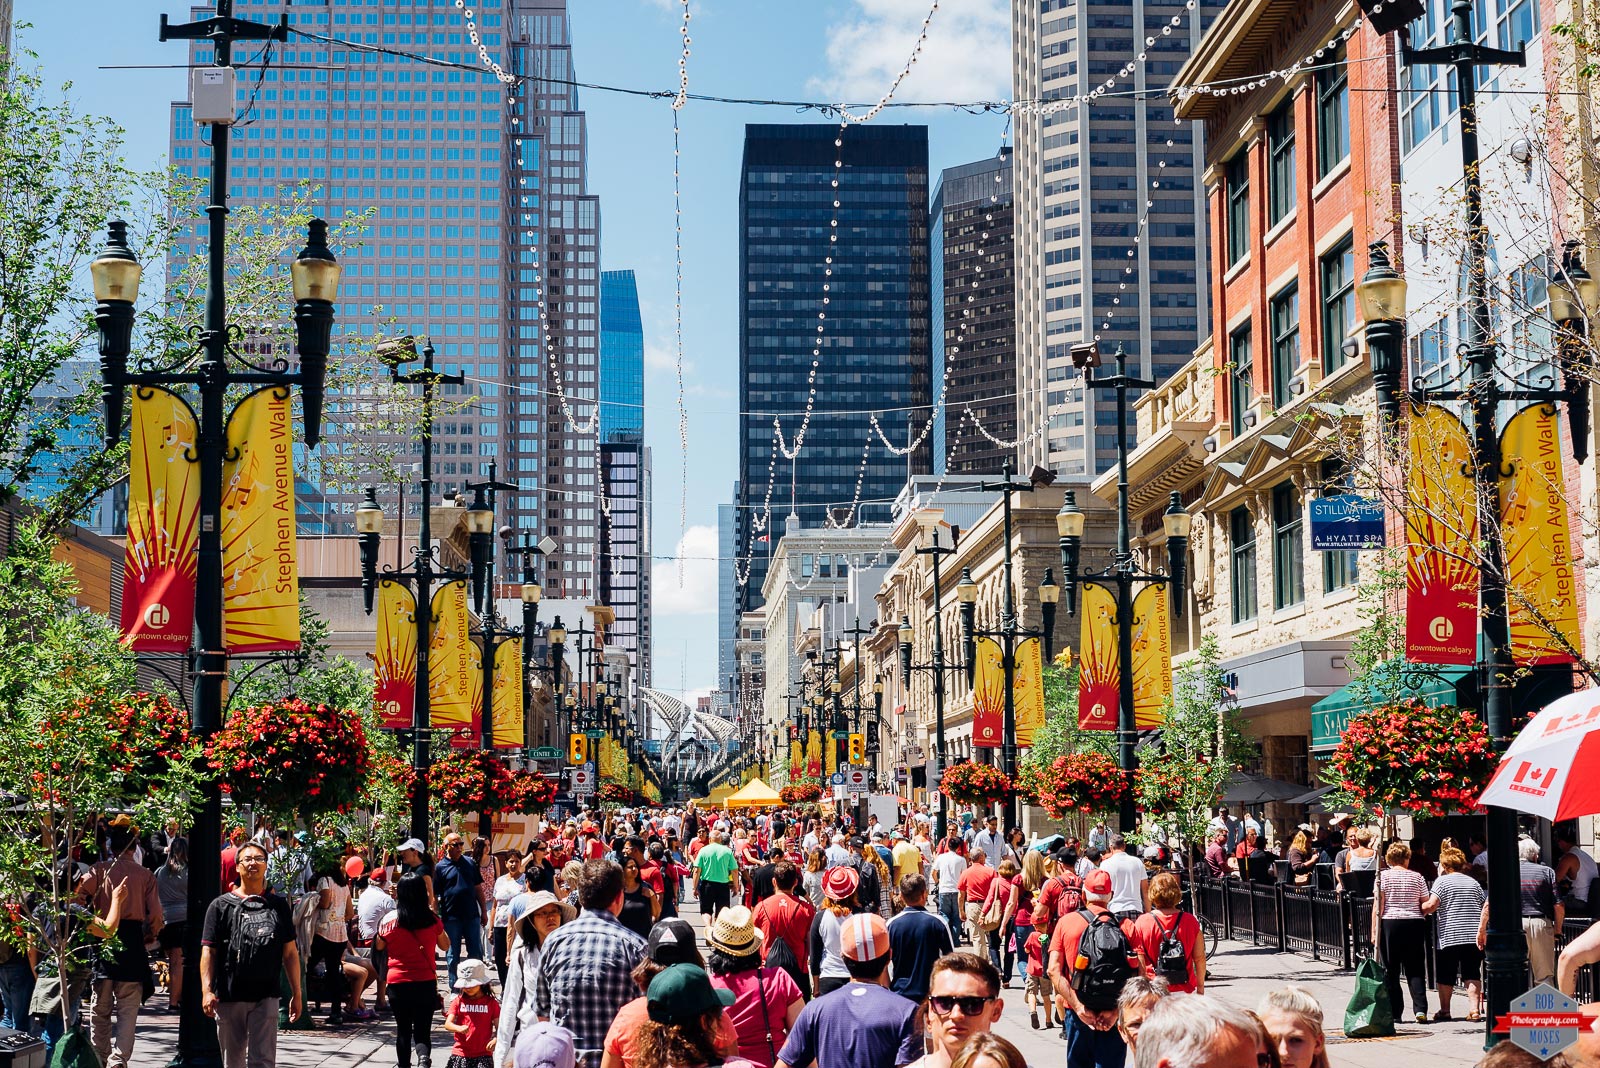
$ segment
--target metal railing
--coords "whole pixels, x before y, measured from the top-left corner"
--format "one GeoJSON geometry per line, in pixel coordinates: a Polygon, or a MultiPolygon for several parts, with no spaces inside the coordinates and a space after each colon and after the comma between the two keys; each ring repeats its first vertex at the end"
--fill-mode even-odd
{"type": "MultiPolygon", "coordinates": [[[[1219,937],[1329,962],[1351,970],[1360,958],[1374,953],[1371,937],[1373,897],[1365,894],[1346,893],[1312,886],[1202,877],[1194,880],[1192,898],[1197,914],[1215,924],[1219,937]]],[[[1600,977],[1594,965],[1579,970],[1575,997],[1581,1004],[1600,1000],[1600,977]]],[[[1567,919],[1557,934],[1557,953],[1592,924],[1589,916],[1567,919]]],[[[1430,989],[1436,976],[1434,957],[1435,941],[1434,920],[1429,917],[1424,969],[1430,989]]]]}

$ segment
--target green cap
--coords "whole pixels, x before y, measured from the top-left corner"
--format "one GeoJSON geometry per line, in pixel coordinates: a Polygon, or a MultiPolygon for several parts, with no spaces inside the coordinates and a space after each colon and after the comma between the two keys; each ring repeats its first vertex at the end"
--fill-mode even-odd
{"type": "Polygon", "coordinates": [[[735,997],[732,991],[713,987],[705,970],[695,964],[681,963],[670,966],[657,975],[650,983],[647,992],[649,1017],[652,1021],[662,1024],[682,1024],[698,1019],[711,1011],[725,1009],[733,1004],[735,997]]]}

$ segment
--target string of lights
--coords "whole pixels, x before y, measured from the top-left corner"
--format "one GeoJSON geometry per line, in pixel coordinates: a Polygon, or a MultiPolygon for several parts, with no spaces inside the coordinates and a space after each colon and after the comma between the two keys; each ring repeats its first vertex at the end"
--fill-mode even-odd
{"type": "MultiPolygon", "coordinates": [[[[684,277],[680,114],[688,99],[688,63],[691,53],[692,39],[689,32],[691,17],[690,0],[682,0],[682,16],[680,27],[682,50],[679,60],[679,92],[672,102],[674,233],[675,259],[675,359],[678,425],[680,444],[680,541],[687,535],[687,502],[688,418],[685,396],[683,321],[683,281],[684,277]]],[[[679,589],[683,588],[685,573],[681,562],[678,569],[679,589]]]]}

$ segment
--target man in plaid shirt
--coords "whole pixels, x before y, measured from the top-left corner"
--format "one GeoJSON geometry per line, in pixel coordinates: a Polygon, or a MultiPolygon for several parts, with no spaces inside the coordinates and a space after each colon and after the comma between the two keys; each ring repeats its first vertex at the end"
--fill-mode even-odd
{"type": "Polygon", "coordinates": [[[539,1018],[571,1030],[582,1067],[599,1068],[605,1035],[622,1007],[640,995],[631,973],[645,955],[646,941],[617,920],[624,900],[622,868],[610,860],[592,860],[585,863],[576,889],[583,912],[577,920],[556,929],[543,944],[536,986],[536,1011],[539,1018]]]}

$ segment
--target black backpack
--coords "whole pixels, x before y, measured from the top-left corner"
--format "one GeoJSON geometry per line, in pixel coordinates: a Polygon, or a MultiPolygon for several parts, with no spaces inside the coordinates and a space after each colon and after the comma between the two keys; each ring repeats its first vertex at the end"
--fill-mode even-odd
{"type": "Polygon", "coordinates": [[[1163,936],[1158,948],[1156,966],[1158,973],[1165,977],[1173,987],[1189,985],[1191,978],[1188,952],[1184,947],[1177,933],[1183,917],[1181,913],[1174,919],[1171,929],[1162,926],[1158,917],[1157,922],[1163,936]]]}
{"type": "Polygon", "coordinates": [[[278,936],[279,915],[268,896],[250,896],[236,904],[228,940],[224,975],[231,976],[270,974],[276,977],[282,969],[283,945],[278,936]]]}
{"type": "Polygon", "coordinates": [[[1078,959],[1072,975],[1072,986],[1083,1006],[1090,1011],[1101,1012],[1115,1010],[1123,985],[1136,974],[1128,959],[1134,951],[1116,919],[1108,913],[1097,915],[1086,909],[1078,911],[1086,920],[1088,926],[1080,937],[1077,954],[1078,959]]]}
{"type": "Polygon", "coordinates": [[[765,966],[781,970],[787,973],[803,991],[809,990],[809,979],[805,976],[793,951],[784,938],[778,936],[767,951],[762,962],[765,966]]]}

